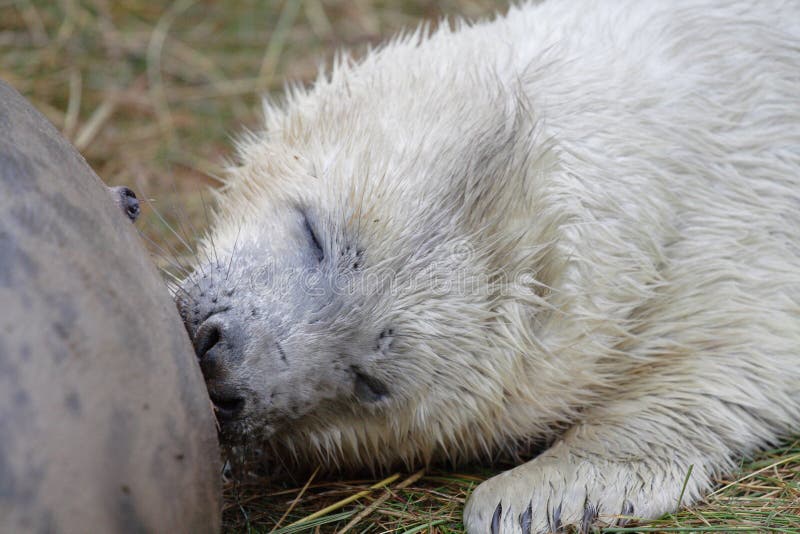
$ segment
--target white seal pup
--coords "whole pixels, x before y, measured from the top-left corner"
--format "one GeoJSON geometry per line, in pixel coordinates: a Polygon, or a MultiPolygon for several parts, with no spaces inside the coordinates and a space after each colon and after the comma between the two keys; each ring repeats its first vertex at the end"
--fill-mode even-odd
{"type": "Polygon", "coordinates": [[[738,460],[800,429],[800,3],[784,2],[578,0],[521,5],[495,21],[405,34],[356,62],[342,59],[308,89],[291,89],[283,105],[266,104],[265,128],[243,139],[194,277],[186,281],[177,298],[228,439],[260,443],[289,463],[349,467],[475,460],[528,439],[549,443],[544,453],[478,486],[467,503],[464,519],[468,532],[524,533],[617,522],[622,514],[651,519],[675,509],[690,468],[682,503],[693,503],[712,487],[714,478],[735,468],[738,460]]]}

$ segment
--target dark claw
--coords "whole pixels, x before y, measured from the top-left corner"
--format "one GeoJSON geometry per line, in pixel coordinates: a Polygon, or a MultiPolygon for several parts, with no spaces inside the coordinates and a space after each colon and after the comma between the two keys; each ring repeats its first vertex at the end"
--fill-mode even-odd
{"type": "Polygon", "coordinates": [[[585,505],[583,516],[581,522],[580,534],[588,534],[591,530],[598,515],[598,509],[594,506],[587,502],[585,505]]]}
{"type": "Polygon", "coordinates": [[[560,502],[559,505],[553,510],[552,525],[553,532],[560,532],[563,528],[561,517],[562,511],[562,505],[560,502]]]}
{"type": "Polygon", "coordinates": [[[531,534],[532,512],[532,503],[529,502],[529,504],[525,511],[519,516],[519,522],[522,530],[522,534],[531,534]]]}
{"type": "MultiPolygon", "coordinates": [[[[626,500],[623,503],[622,509],[620,513],[621,516],[632,516],[634,513],[634,506],[630,501],[626,500]]],[[[617,525],[623,527],[627,525],[631,520],[627,517],[623,517],[618,521],[617,525]]]]}
{"type": "Polygon", "coordinates": [[[500,534],[500,523],[502,515],[502,502],[499,502],[494,512],[491,522],[491,526],[490,530],[491,534],[500,534]]]}

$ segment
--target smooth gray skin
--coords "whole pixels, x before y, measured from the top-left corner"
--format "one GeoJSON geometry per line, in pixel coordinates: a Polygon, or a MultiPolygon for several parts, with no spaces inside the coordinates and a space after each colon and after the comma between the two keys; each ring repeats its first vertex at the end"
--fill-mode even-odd
{"type": "Polygon", "coordinates": [[[18,93],[0,81],[0,532],[123,532],[218,532],[221,520],[221,482],[218,444],[211,407],[191,344],[169,294],[130,223],[80,155],[18,93]]]}

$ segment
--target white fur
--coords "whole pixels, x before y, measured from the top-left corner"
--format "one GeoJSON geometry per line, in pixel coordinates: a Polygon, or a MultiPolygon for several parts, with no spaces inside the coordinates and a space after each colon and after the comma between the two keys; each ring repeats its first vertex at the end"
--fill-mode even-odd
{"type": "MultiPolygon", "coordinates": [[[[796,1],[550,1],[523,5],[493,21],[407,34],[355,62],[343,58],[309,90],[292,89],[284,105],[266,104],[266,129],[243,140],[212,232],[216,254],[228,258],[235,249],[259,249],[264,239],[283,244],[282,205],[309,205],[319,212],[323,245],[332,251],[351,241],[364,250],[364,272],[393,272],[393,291],[361,296],[347,311],[347,321],[391,325],[396,333],[389,351],[370,356],[376,374],[392,384],[393,396],[379,406],[321,404],[268,440],[275,451],[305,463],[384,467],[400,461],[413,465],[439,459],[472,460],[529,439],[553,443],[545,453],[480,485],[468,503],[464,518],[469,532],[487,532],[498,502],[502,502],[501,532],[522,532],[525,510],[530,506],[532,531],[554,527],[554,514],[565,524],[579,524],[588,504],[598,509],[600,521],[612,523],[623,510],[648,519],[675,509],[689,466],[694,466],[682,502],[693,503],[741,458],[800,430],[800,7],[796,1]],[[452,288],[436,293],[419,279],[432,277],[452,288]]],[[[287,337],[306,335],[300,325],[287,337]]]]}

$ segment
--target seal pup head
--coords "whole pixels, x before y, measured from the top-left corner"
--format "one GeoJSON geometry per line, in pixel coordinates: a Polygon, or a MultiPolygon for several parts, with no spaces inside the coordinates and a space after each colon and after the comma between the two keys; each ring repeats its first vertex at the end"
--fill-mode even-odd
{"type": "Polygon", "coordinates": [[[293,90],[284,106],[266,105],[266,130],[246,136],[239,144],[239,161],[232,166],[193,276],[184,283],[176,298],[218,412],[224,440],[262,443],[291,459],[357,466],[426,461],[440,454],[455,459],[472,456],[531,428],[530,413],[523,424],[509,419],[508,395],[524,399],[530,389],[520,351],[529,351],[529,320],[554,269],[547,234],[557,218],[542,207],[536,222],[527,216],[541,201],[535,182],[549,158],[521,94],[490,69],[481,69],[474,57],[438,76],[408,76],[410,67],[441,62],[435,50],[419,48],[418,34],[367,58],[357,67],[344,62],[307,91],[293,90]]]}

